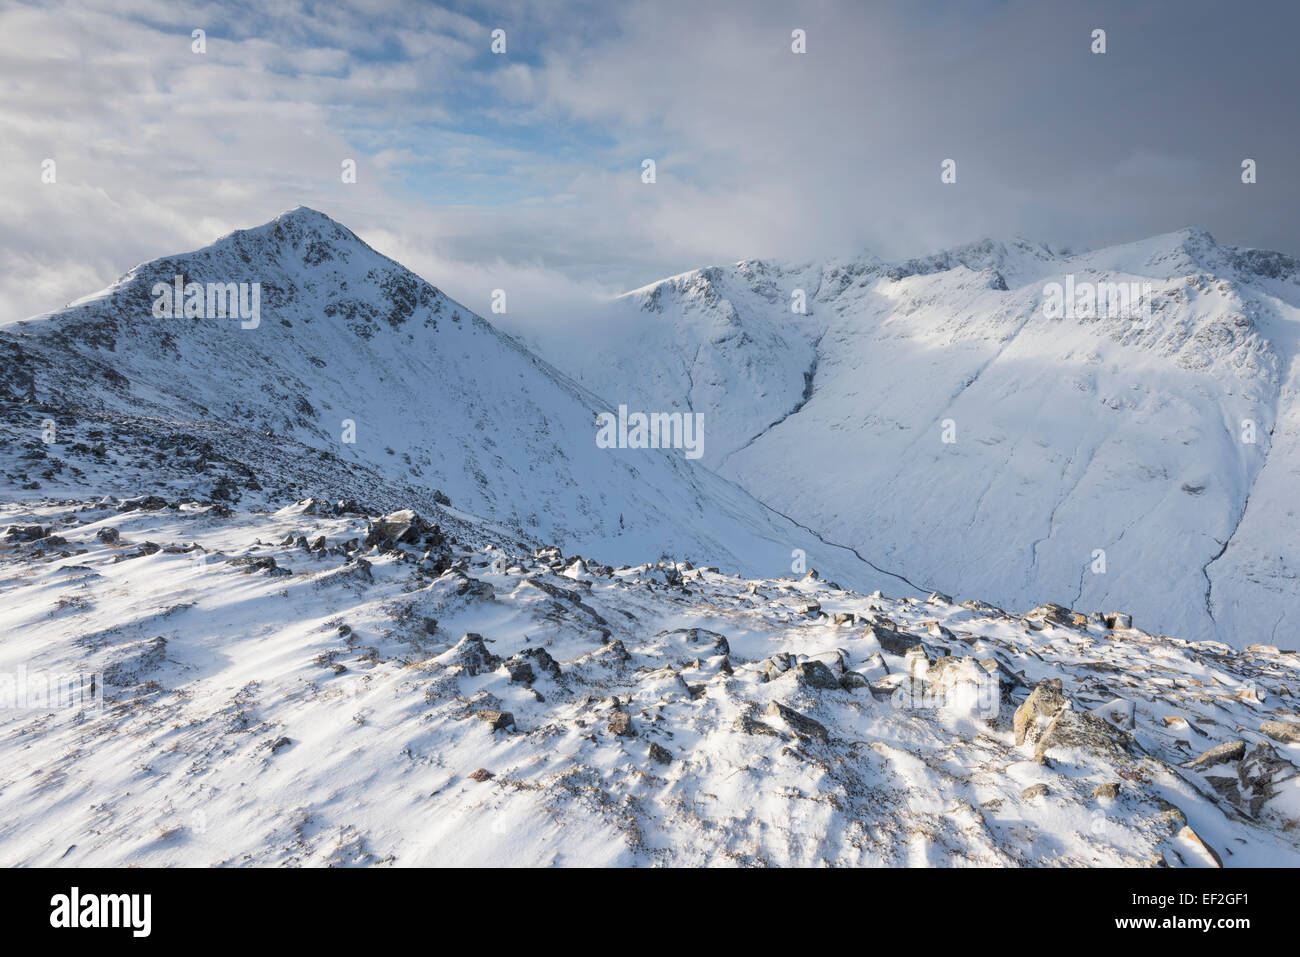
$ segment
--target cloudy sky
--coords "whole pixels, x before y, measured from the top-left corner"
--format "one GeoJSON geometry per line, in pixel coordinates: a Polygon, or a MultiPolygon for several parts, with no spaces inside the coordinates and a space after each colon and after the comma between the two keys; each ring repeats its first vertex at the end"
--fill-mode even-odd
{"type": "Polygon", "coordinates": [[[317,207],[481,313],[495,287],[509,290],[512,322],[528,324],[589,309],[595,298],[702,265],[766,256],[803,260],[870,250],[888,259],[920,254],[979,238],[1024,236],[1060,247],[1099,246],[1196,225],[1226,242],[1300,252],[1300,58],[1295,55],[1300,6],[1290,0],[1059,3],[1030,0],[769,3],[764,0],[560,3],[190,2],[179,0],[0,2],[0,323],[44,311],[102,287],[139,262],[201,246],[232,229],[258,224],[299,203],[317,207]],[[1242,159],[1257,161],[1258,183],[1241,184],[1242,159]],[[791,53],[791,30],[806,30],[807,53],[791,53]],[[957,184],[940,183],[940,164],[957,162],[957,184]],[[1106,29],[1106,54],[1090,52],[1095,28],[1106,29]],[[641,182],[646,157],[657,163],[657,183],[641,182]],[[341,163],[357,163],[357,183],[341,182],[341,163]],[[46,159],[55,160],[56,183],[40,181],[46,159]],[[506,53],[490,50],[496,29],[505,30],[506,53]],[[206,32],[206,53],[192,50],[194,29],[206,32]]]}

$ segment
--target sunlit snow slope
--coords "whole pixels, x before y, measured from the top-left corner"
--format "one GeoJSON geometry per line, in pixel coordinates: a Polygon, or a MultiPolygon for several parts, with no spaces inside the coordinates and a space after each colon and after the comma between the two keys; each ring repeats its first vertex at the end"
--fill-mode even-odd
{"type": "MultiPolygon", "coordinates": [[[[23,424],[31,461],[7,471],[16,498],[32,500],[85,491],[128,496],[152,490],[115,486],[112,460],[134,445],[197,432],[219,454],[239,460],[254,475],[272,457],[290,486],[271,498],[277,506],[307,495],[337,495],[336,478],[362,469],[391,494],[367,496],[374,505],[420,504],[405,490],[441,491],[459,508],[492,520],[535,542],[600,551],[611,560],[639,561],[669,555],[765,574],[788,574],[796,547],[817,553],[821,570],[862,585],[903,584],[872,569],[847,549],[825,549],[815,538],[675,450],[597,448],[596,413],[610,408],[503,334],[321,213],[300,207],[259,228],[237,231],[200,250],[140,265],[109,289],[48,315],[0,326],[0,398],[47,408],[84,427],[87,420],[132,420],[138,441],[106,439],[103,475],[93,486],[75,474],[88,466],[67,443],[42,444],[38,425],[23,424]],[[236,318],[156,318],[153,289],[180,274],[187,283],[261,283],[260,323],[249,329],[236,318]],[[70,471],[51,470],[46,460],[75,465],[70,471]],[[355,442],[344,441],[349,422],[355,426],[355,442]]],[[[195,467],[194,491],[204,497],[211,478],[195,467]]]]}
{"type": "Polygon", "coordinates": [[[622,322],[618,338],[581,355],[539,345],[579,381],[612,400],[705,412],[711,448],[704,460],[766,503],[839,544],[871,547],[873,559],[919,584],[1020,608],[1049,597],[1072,607],[1128,609],[1148,628],[1193,638],[1217,637],[1242,647],[1258,640],[1300,646],[1300,521],[1295,514],[1300,465],[1297,341],[1300,331],[1300,262],[1276,253],[1221,246],[1205,231],[1186,230],[1134,244],[1067,256],[1028,242],[984,242],[898,265],[870,258],[801,267],[753,261],[684,274],[625,295],[610,308],[622,322]],[[1150,316],[1052,319],[1043,313],[1044,284],[1150,282],[1150,316]],[[807,295],[807,314],[792,311],[796,289],[807,295]]]}

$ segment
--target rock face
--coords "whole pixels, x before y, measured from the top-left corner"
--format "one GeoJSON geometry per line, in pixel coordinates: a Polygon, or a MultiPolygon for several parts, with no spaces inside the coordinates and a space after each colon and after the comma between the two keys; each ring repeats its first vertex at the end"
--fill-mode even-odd
{"type": "Polygon", "coordinates": [[[1014,714],[1013,727],[1016,744],[1036,743],[1054,718],[1066,708],[1068,703],[1062,691],[1062,682],[1058,679],[1052,679],[1036,686],[1024,703],[1018,707],[1014,714]]]}
{"type": "Polygon", "coordinates": [[[500,665],[500,659],[489,651],[482,636],[476,633],[466,633],[454,647],[436,660],[448,667],[459,666],[469,675],[473,676],[493,671],[500,665]]]}
{"type": "Polygon", "coordinates": [[[1070,625],[1074,623],[1075,615],[1071,610],[1055,603],[1046,603],[1025,613],[1024,618],[1051,622],[1058,625],[1070,625]]]}
{"type": "Polygon", "coordinates": [[[1035,759],[1041,762],[1046,758],[1049,749],[1083,749],[1095,755],[1117,758],[1132,754],[1137,747],[1131,736],[1092,713],[1075,711],[1063,691],[1060,679],[1053,679],[1039,684],[1014,714],[1013,728],[1017,745],[1032,744],[1035,749],[1035,759]]]}
{"type": "Polygon", "coordinates": [[[390,550],[399,545],[416,545],[422,543],[427,547],[439,547],[445,542],[437,526],[432,526],[412,510],[405,509],[393,512],[370,524],[364,542],[365,547],[375,547],[383,551],[390,550]]]}
{"type": "MultiPolygon", "coordinates": [[[[1198,770],[1205,772],[1205,779],[1224,801],[1252,817],[1259,817],[1271,800],[1281,793],[1280,788],[1285,782],[1294,780],[1300,771],[1283,758],[1269,744],[1260,742],[1247,752],[1244,742],[1233,742],[1232,756],[1207,765],[1201,765],[1198,758],[1198,770]]],[[[1292,819],[1298,816],[1292,811],[1292,819]]]]}
{"type": "Polygon", "coordinates": [[[883,652],[900,656],[906,655],[908,651],[920,644],[920,639],[915,636],[903,633],[880,624],[875,624],[865,629],[864,637],[875,638],[883,652]]]}
{"type": "Polygon", "coordinates": [[[811,660],[799,663],[795,667],[800,682],[808,687],[826,690],[841,690],[840,681],[827,665],[820,661],[811,660]]]}
{"type": "Polygon", "coordinates": [[[1282,743],[1293,744],[1300,743],[1300,722],[1290,722],[1273,720],[1264,722],[1260,728],[1261,732],[1274,740],[1282,743]]]}
{"type": "Polygon", "coordinates": [[[1203,770],[1220,764],[1239,761],[1246,753],[1247,746],[1245,741],[1239,740],[1222,743],[1210,748],[1188,765],[1191,769],[1203,770]]]}
{"type": "Polygon", "coordinates": [[[609,717],[608,727],[611,733],[617,736],[626,737],[634,737],[636,733],[632,723],[631,715],[627,712],[623,710],[617,710],[609,717]]]}
{"type": "Polygon", "coordinates": [[[782,720],[797,735],[802,739],[828,741],[830,732],[821,723],[778,702],[774,701],[769,704],[766,714],[770,716],[782,720]]]}
{"type": "Polygon", "coordinates": [[[514,716],[509,712],[493,709],[484,709],[476,712],[475,717],[489,725],[493,731],[506,730],[514,726],[514,716]]]}

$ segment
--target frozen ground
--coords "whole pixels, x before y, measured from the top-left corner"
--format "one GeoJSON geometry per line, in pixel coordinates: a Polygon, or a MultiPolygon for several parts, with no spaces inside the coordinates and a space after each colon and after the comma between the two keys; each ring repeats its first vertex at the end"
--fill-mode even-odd
{"type": "Polygon", "coordinates": [[[267,864],[1300,864],[1300,664],[1286,619],[1293,603],[1293,263],[1216,246],[1200,233],[1160,240],[1141,252],[1170,303],[1152,326],[1036,328],[1026,289],[1060,263],[1041,249],[981,247],[903,266],[737,267],[742,278],[714,270],[669,281],[626,298],[659,362],[623,362],[618,381],[576,383],[326,217],[302,208],[193,253],[142,264],[111,288],[50,315],[0,328],[0,864],[267,864]],[[651,412],[677,375],[709,428],[703,464],[674,449],[597,449],[596,415],[628,400],[651,412]],[[154,318],[150,288],[179,274],[198,282],[263,282],[262,321],[154,318]],[[753,325],[759,300],[782,309],[791,282],[810,284],[809,326],[753,325]],[[1078,585],[1077,549],[1095,538],[1109,550],[1110,573],[1078,585]],[[955,413],[960,441],[936,452],[921,423],[955,413]],[[51,701],[42,683],[59,676],[86,678],[87,699],[51,701]],[[1262,431],[1254,450],[1232,444],[1230,423],[1254,411],[1262,431]]]}
{"type": "Polygon", "coordinates": [[[1023,616],[986,606],[862,595],[817,578],[748,579],[679,562],[612,568],[591,557],[493,547],[451,515],[436,532],[402,514],[385,521],[316,505],[222,515],[195,503],[147,509],[111,502],[3,507],[0,522],[14,528],[0,548],[0,672],[99,673],[103,706],[0,711],[0,864],[559,864],[1190,865],[1300,864],[1299,661],[1293,652],[1180,641],[1047,607],[1023,616]],[[1013,715],[1039,681],[1060,679],[1059,695],[1044,687],[1018,746],[1013,715]],[[1216,746],[1221,757],[1191,764],[1216,746]]]}
{"type": "Polygon", "coordinates": [[[1019,605],[1044,601],[1128,608],[1145,626],[1187,637],[1300,648],[1300,517],[1295,500],[1300,458],[1300,262],[1278,253],[1220,245],[1204,230],[1189,229],[1103,250],[1068,255],[1026,242],[981,242],[923,259],[888,264],[870,256],[808,265],[753,260],[685,273],[629,293],[611,306],[590,347],[573,351],[539,325],[532,336],[543,355],[610,402],[703,411],[711,433],[704,461],[775,510],[916,583],[966,597],[1019,605]],[[1051,318],[1043,310],[1047,283],[1150,286],[1146,315],[1051,318]]]}

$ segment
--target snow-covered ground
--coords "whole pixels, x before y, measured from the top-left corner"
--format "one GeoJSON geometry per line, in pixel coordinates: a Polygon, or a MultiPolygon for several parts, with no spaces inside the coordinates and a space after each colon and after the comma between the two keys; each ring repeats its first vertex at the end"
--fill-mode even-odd
{"type": "Polygon", "coordinates": [[[1126,608],[1149,629],[1243,646],[1262,641],[1300,648],[1300,515],[1295,507],[1300,451],[1300,263],[1279,254],[1220,245],[1203,230],[1187,230],[1095,252],[1067,255],[1025,242],[985,242],[895,265],[870,257],[802,265],[754,261],[694,271],[630,292],[610,307],[611,334],[578,351],[536,329],[537,348],[578,381],[614,402],[704,411],[711,437],[704,461],[769,505],[834,542],[853,547],[919,585],[1017,606],[1049,599],[1073,606],[1126,608]],[[1068,282],[1150,284],[1149,316],[1049,319],[1043,288],[1068,282]],[[793,312],[802,292],[807,312],[793,312]]]}
{"type": "Polygon", "coordinates": [[[1164,278],[1151,322],[1046,323],[1031,312],[1032,286],[1063,268],[1041,247],[988,244],[896,267],[869,259],[827,267],[750,264],[675,278],[623,298],[618,343],[593,343],[579,384],[321,214],[301,208],[197,252],[143,264],[109,289],[42,318],[0,325],[0,864],[245,864],[1300,864],[1300,661],[1284,619],[1298,599],[1290,577],[1295,263],[1219,246],[1196,232],[1070,263],[1069,269],[1164,278]],[[645,411],[703,411],[708,434],[700,463],[676,449],[599,449],[596,417],[625,403],[645,411]],[[193,282],[262,282],[261,321],[155,318],[151,289],[180,273],[193,282]],[[1080,580],[1074,552],[1093,540],[1108,550],[1108,573],[1080,580]],[[1261,440],[1249,450],[1232,444],[1232,422],[1254,413],[1261,440]],[[78,677],[83,700],[51,701],[42,682],[78,677]],[[809,314],[792,324],[784,314],[792,284],[808,287],[809,314]],[[957,420],[957,444],[928,443],[930,422],[957,420]]]}
{"type": "Polygon", "coordinates": [[[1049,608],[1023,617],[986,606],[863,595],[818,578],[746,579],[714,569],[667,563],[611,568],[595,558],[446,542],[451,567],[440,573],[421,557],[439,534],[317,506],[221,515],[199,505],[121,511],[116,502],[3,507],[0,522],[20,527],[0,550],[1,672],[99,673],[103,707],[0,710],[0,864],[825,864],[932,865],[1045,864],[1300,864],[1296,654],[1178,641],[1049,608]],[[1062,690],[1041,713],[1017,746],[1015,711],[1035,685],[1054,678],[1062,690]],[[1195,768],[1198,754],[1238,740],[1238,749],[1195,768]]]}

